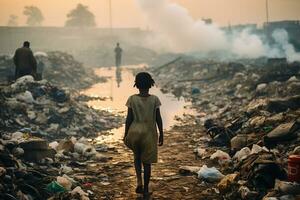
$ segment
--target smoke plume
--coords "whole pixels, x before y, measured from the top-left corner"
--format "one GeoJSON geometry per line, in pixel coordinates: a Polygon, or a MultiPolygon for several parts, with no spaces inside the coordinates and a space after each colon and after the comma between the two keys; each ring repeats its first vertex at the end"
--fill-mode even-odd
{"type": "Polygon", "coordinates": [[[156,34],[156,37],[151,39],[151,45],[173,52],[195,52],[195,51],[204,53],[215,52],[226,52],[235,56],[235,57],[248,58],[255,58],[263,56],[276,57],[287,57],[291,61],[300,60],[300,54],[295,51],[293,45],[289,44],[287,31],[281,30],[275,31],[272,36],[277,44],[271,47],[258,35],[251,33],[251,30],[247,29],[229,35],[216,24],[207,24],[202,20],[195,20],[191,17],[186,9],[178,4],[169,2],[169,0],[136,0],[138,5],[145,15],[147,21],[156,34]]]}

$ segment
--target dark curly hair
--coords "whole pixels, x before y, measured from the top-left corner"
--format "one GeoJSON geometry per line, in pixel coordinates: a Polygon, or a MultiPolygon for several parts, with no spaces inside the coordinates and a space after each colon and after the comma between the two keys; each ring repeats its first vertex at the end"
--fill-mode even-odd
{"type": "Polygon", "coordinates": [[[153,85],[154,87],[155,82],[152,78],[150,74],[146,72],[141,72],[137,74],[135,78],[135,82],[134,87],[137,87],[139,89],[148,89],[152,87],[153,85]]]}

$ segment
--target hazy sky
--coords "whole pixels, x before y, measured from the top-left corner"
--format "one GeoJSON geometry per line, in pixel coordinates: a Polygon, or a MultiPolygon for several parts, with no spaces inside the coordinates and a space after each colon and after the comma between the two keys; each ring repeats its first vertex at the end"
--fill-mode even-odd
{"type": "MultiPolygon", "coordinates": [[[[13,14],[19,16],[19,25],[25,25],[26,18],[23,14],[23,7],[27,5],[35,5],[39,7],[44,14],[45,20],[43,23],[44,26],[63,26],[66,20],[66,14],[79,3],[89,6],[89,9],[96,15],[96,22],[98,27],[108,27],[108,0],[0,0],[0,25],[6,25],[10,14],[13,14]]],[[[172,2],[176,2],[188,9],[190,13],[195,19],[204,18],[211,18],[216,22],[221,25],[245,23],[261,23],[266,19],[265,8],[265,0],[169,0],[172,2]]],[[[134,0],[112,0],[113,8],[113,23],[114,27],[147,27],[147,23],[144,19],[134,0]]],[[[278,20],[291,19],[300,20],[300,0],[269,0],[270,8],[270,21],[278,20]]]]}

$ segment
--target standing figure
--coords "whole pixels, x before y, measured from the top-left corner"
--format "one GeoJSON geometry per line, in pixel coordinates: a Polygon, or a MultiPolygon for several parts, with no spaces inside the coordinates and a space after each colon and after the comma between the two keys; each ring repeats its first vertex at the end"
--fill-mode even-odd
{"type": "Polygon", "coordinates": [[[117,67],[121,66],[122,52],[123,51],[122,48],[121,48],[119,43],[117,43],[117,45],[114,50],[115,54],[116,63],[116,67],[117,67]]]}
{"type": "Polygon", "coordinates": [[[149,198],[151,194],[148,187],[151,175],[151,164],[157,162],[158,158],[158,150],[157,145],[162,146],[163,144],[163,125],[160,110],[161,103],[158,97],[149,93],[149,90],[155,83],[150,74],[146,72],[141,72],[136,75],[134,86],[139,89],[139,94],[135,94],[129,97],[126,104],[128,111],[126,120],[124,140],[123,140],[126,146],[132,150],[134,154],[134,162],[137,179],[136,193],[144,194],[144,198],[149,198]],[[142,180],[142,164],[144,168],[144,186],[142,180]],[[158,139],[157,126],[160,134],[158,139]]]}
{"type": "Polygon", "coordinates": [[[15,69],[15,79],[17,79],[23,76],[27,75],[31,75],[35,78],[36,77],[37,63],[32,51],[31,51],[30,47],[30,43],[27,41],[26,40],[23,44],[23,47],[17,49],[13,58],[14,63],[16,68],[15,69]]]}

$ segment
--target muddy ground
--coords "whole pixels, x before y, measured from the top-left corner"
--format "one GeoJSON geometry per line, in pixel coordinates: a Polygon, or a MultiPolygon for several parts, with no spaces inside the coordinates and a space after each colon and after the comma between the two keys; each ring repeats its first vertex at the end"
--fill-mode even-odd
{"type": "MultiPolygon", "coordinates": [[[[212,188],[210,184],[202,182],[194,175],[190,175],[184,176],[179,174],[179,167],[187,165],[200,166],[205,164],[203,160],[197,159],[193,153],[195,142],[192,138],[202,138],[204,142],[206,139],[200,127],[197,125],[188,124],[184,125],[176,126],[165,133],[165,142],[163,146],[159,148],[159,162],[153,165],[152,172],[152,177],[150,185],[151,191],[153,191],[152,199],[222,199],[216,192],[218,192],[212,188]]],[[[95,194],[95,199],[115,199],[119,200],[124,199],[142,199],[142,196],[135,194],[136,181],[133,163],[133,156],[129,149],[120,141],[111,144],[114,148],[105,153],[108,157],[112,157],[110,161],[93,167],[89,172],[91,174],[90,179],[94,179],[93,187],[94,191],[98,191],[95,194]],[[107,177],[107,181],[101,182],[102,177],[107,177]],[[95,173],[97,178],[95,180],[95,173]],[[106,183],[110,185],[105,185],[106,183]]]]}

